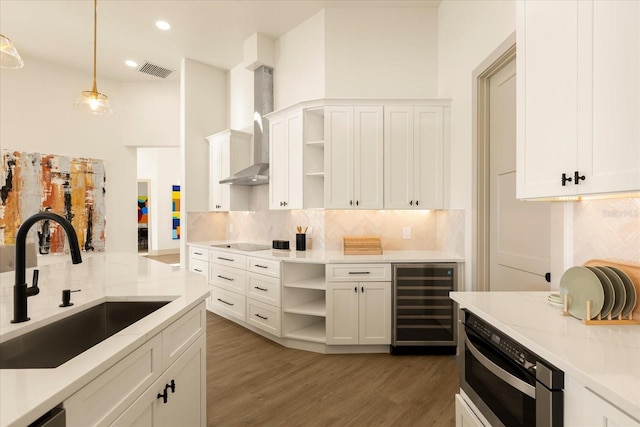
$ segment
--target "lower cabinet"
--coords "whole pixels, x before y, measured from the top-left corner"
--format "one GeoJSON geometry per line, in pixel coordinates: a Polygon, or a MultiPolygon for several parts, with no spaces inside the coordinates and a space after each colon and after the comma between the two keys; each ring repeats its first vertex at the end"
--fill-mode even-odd
{"type": "Polygon", "coordinates": [[[589,426],[598,427],[602,426],[611,427],[640,427],[640,421],[633,418],[589,390],[585,388],[583,394],[584,416],[585,426],[589,426]]]}
{"type": "Polygon", "coordinates": [[[138,426],[206,426],[206,311],[203,303],[190,311],[104,372],[65,401],[67,427],[83,427],[95,425],[138,426]]]}
{"type": "Polygon", "coordinates": [[[206,412],[201,408],[206,408],[206,336],[202,334],[199,339],[172,364],[170,368],[150,387],[111,425],[123,427],[164,426],[206,426],[206,412]]]}
{"type": "Polygon", "coordinates": [[[464,400],[460,394],[455,394],[455,427],[486,427],[479,418],[468,405],[464,400]]]}
{"type": "Polygon", "coordinates": [[[328,282],[327,287],[326,318],[326,344],[391,344],[391,282],[328,282]]]}

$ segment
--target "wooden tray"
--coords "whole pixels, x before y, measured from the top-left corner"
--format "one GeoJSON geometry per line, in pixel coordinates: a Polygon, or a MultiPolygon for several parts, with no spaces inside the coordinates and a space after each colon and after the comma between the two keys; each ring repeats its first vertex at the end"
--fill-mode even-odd
{"type": "Polygon", "coordinates": [[[620,269],[629,276],[633,283],[638,297],[638,301],[634,310],[632,313],[634,319],[640,319],[640,264],[623,262],[613,260],[597,259],[593,259],[585,262],[582,266],[613,266],[620,269]]]}
{"type": "Polygon", "coordinates": [[[346,255],[378,255],[382,254],[381,241],[379,236],[343,236],[343,253],[346,255]]]}

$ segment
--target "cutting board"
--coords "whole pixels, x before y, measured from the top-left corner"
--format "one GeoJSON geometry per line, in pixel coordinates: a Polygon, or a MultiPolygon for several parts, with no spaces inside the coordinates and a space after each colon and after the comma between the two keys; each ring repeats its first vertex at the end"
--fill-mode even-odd
{"type": "Polygon", "coordinates": [[[343,236],[343,253],[346,255],[382,255],[381,240],[379,236],[343,236]]]}
{"type": "Polygon", "coordinates": [[[620,269],[629,276],[633,283],[638,297],[638,302],[633,312],[633,319],[640,319],[640,264],[601,259],[593,259],[587,261],[582,265],[587,266],[613,266],[620,269]]]}

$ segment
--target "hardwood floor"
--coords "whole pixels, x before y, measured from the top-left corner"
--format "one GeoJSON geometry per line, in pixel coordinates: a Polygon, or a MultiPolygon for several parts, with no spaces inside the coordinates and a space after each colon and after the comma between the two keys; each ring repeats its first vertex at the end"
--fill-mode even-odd
{"type": "Polygon", "coordinates": [[[221,317],[207,312],[207,410],[208,426],[446,426],[455,426],[454,395],[459,389],[455,356],[394,356],[386,354],[326,355],[285,348],[221,317]]]}

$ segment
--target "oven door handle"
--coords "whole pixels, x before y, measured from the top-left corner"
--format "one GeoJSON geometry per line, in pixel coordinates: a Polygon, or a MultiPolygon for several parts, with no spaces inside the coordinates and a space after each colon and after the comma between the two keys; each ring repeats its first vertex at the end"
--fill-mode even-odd
{"type": "Polygon", "coordinates": [[[470,341],[465,334],[465,344],[474,357],[487,369],[503,381],[530,397],[535,399],[535,388],[529,384],[512,375],[494,363],[479,351],[470,341]]]}

